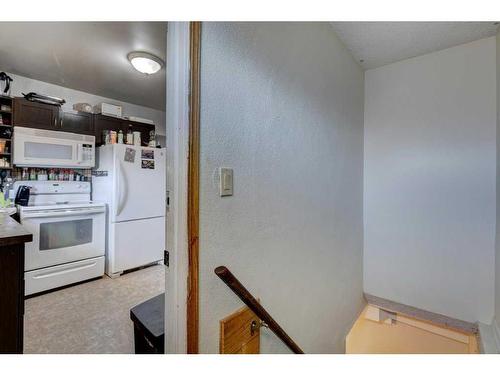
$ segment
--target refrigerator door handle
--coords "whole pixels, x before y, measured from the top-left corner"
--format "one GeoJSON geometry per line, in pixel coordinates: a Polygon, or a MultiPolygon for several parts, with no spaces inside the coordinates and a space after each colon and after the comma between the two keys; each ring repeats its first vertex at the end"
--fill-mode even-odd
{"type": "Polygon", "coordinates": [[[118,174],[117,179],[117,190],[118,202],[115,216],[118,216],[123,210],[125,203],[127,199],[128,191],[127,186],[127,182],[125,174],[124,174],[121,166],[121,162],[119,161],[117,165],[117,170],[118,174]]]}
{"type": "Polygon", "coordinates": [[[121,196],[121,170],[119,161],[117,161],[116,166],[116,202],[114,206],[114,214],[115,218],[118,216],[121,196]]]}

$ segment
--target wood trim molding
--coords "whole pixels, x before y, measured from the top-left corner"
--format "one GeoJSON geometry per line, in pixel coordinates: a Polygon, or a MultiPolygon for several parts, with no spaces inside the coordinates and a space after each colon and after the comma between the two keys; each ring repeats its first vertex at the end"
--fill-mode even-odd
{"type": "Polygon", "coordinates": [[[187,307],[187,354],[198,354],[199,328],[199,208],[199,169],[200,137],[200,58],[201,36],[201,22],[190,22],[190,67],[189,90],[189,140],[188,163],[188,263],[188,284],[187,307]]]}
{"type": "Polygon", "coordinates": [[[379,297],[364,293],[365,298],[369,304],[379,307],[387,311],[393,312],[405,315],[411,318],[430,322],[442,327],[449,328],[472,334],[478,334],[478,327],[476,323],[468,322],[432,312],[411,306],[406,305],[379,297]]]}

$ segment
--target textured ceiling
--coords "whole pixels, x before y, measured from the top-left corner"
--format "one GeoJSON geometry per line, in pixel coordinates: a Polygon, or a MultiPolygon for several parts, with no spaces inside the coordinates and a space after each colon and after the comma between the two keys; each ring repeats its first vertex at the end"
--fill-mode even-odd
{"type": "Polygon", "coordinates": [[[341,40],[364,69],[374,68],[398,61],[480,39],[495,35],[498,26],[491,22],[332,22],[333,27],[341,40]]]}
{"type": "Polygon", "coordinates": [[[136,71],[127,60],[127,53],[136,50],[151,52],[166,61],[166,35],[167,23],[156,22],[0,22],[0,70],[90,93],[157,109],[165,110],[165,68],[155,75],[147,76],[136,71]]]}

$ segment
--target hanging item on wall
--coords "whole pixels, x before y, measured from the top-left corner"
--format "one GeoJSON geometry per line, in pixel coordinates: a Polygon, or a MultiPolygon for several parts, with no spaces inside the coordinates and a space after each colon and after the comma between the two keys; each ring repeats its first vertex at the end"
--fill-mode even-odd
{"type": "Polygon", "coordinates": [[[10,83],[14,80],[6,73],[4,72],[0,72],[0,86],[1,94],[3,95],[10,96],[10,91],[11,87],[10,83]]]}

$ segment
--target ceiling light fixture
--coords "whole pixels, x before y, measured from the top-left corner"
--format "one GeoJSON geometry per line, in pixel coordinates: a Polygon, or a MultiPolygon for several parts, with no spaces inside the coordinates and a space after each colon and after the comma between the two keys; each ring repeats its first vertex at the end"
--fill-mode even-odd
{"type": "Polygon", "coordinates": [[[133,51],[135,52],[131,52],[126,56],[134,68],[138,71],[147,75],[150,75],[156,73],[161,70],[164,65],[163,60],[156,56],[152,54],[145,52],[133,51]]]}

